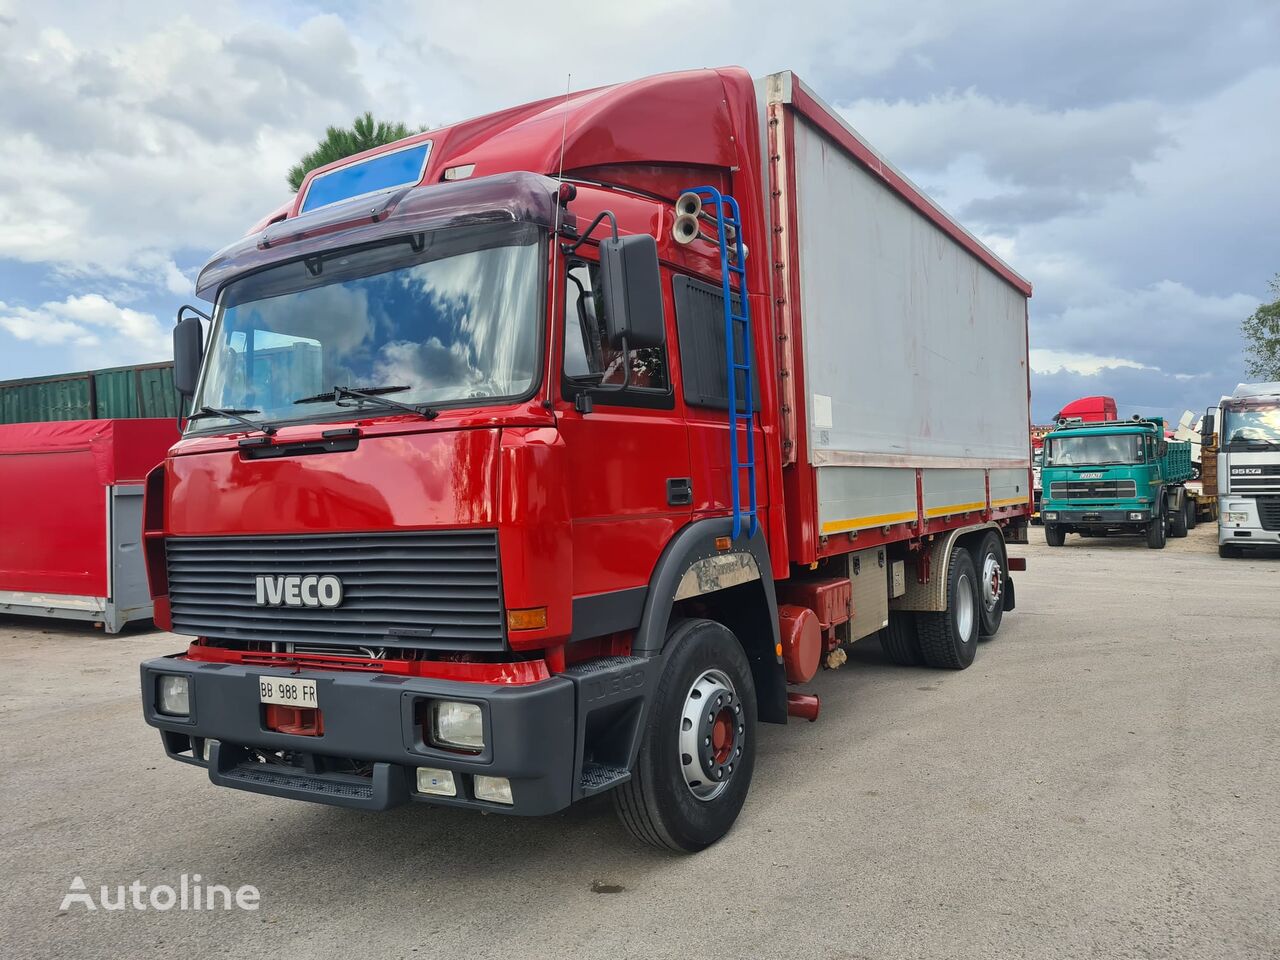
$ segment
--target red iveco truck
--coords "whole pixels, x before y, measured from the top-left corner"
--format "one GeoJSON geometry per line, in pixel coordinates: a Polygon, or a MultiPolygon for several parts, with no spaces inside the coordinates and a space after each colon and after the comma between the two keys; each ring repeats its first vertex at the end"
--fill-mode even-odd
{"type": "Polygon", "coordinates": [[[632,833],[654,845],[694,852],[722,837],[741,810],[756,760],[757,723],[817,716],[817,698],[796,688],[841,659],[840,646],[876,634],[891,661],[964,669],[1014,604],[1006,542],[1024,542],[1030,502],[1027,282],[935,205],[789,72],[755,83],[739,68],[664,75],[529,104],[411,137],[313,171],[292,200],[205,266],[196,284],[211,313],[184,307],[175,330],[175,383],[194,399],[185,434],[147,481],[143,535],[157,623],[194,638],[185,651],[141,665],[144,713],[172,758],[206,768],[215,785],[370,810],[415,801],[518,814],[545,814],[608,790],[632,833]]]}

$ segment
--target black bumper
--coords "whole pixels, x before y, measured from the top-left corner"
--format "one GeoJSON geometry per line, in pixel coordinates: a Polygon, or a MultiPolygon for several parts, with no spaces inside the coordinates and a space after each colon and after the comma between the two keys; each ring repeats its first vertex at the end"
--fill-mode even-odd
{"type": "Polygon", "coordinates": [[[525,815],[547,814],[562,809],[580,795],[581,755],[576,703],[581,693],[575,680],[562,676],[527,685],[498,685],[354,672],[304,671],[203,662],[168,656],[141,664],[144,720],[161,731],[166,751],[173,759],[206,767],[214,784],[270,795],[364,809],[388,809],[410,800],[525,815]],[[295,676],[315,680],[323,727],[322,736],[289,735],[266,729],[257,678],[264,675],[295,676]],[[425,742],[418,721],[420,701],[435,699],[477,702],[484,711],[485,749],[473,757],[441,750],[425,742]],[[183,718],[160,713],[156,706],[159,675],[177,674],[189,677],[190,715],[183,718]],[[453,771],[457,797],[418,794],[415,789],[418,766],[453,771]],[[513,805],[475,799],[473,776],[505,777],[511,781],[513,805]],[[256,762],[245,748],[292,752],[301,758],[301,766],[256,762]],[[371,775],[325,772],[331,766],[323,758],[358,761],[371,767],[371,775]],[[207,765],[201,756],[204,740],[214,740],[207,765]]]}
{"type": "Polygon", "coordinates": [[[1132,525],[1145,527],[1149,522],[1152,515],[1149,508],[1079,508],[1061,509],[1042,506],[1041,515],[1042,522],[1075,527],[1111,527],[1132,525]],[[1056,514],[1056,519],[1049,519],[1045,514],[1056,514]],[[1131,517],[1131,514],[1141,514],[1140,518],[1131,517]]]}

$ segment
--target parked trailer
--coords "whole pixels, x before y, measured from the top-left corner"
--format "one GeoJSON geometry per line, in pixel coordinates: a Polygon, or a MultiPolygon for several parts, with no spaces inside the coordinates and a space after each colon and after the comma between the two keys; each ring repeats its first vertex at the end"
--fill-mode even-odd
{"type": "Polygon", "coordinates": [[[153,616],[141,549],[143,480],[179,436],[173,419],[73,421],[0,425],[0,613],[100,621],[108,633],[116,633],[128,622],[153,616]]]}
{"type": "Polygon", "coordinates": [[[633,834],[663,848],[696,851],[724,835],[739,813],[752,776],[757,723],[817,717],[819,701],[802,687],[849,642],[876,634],[891,660],[963,669],[1014,601],[1006,541],[1025,541],[1030,499],[1027,282],[931,202],[790,72],[753,82],[738,68],[666,75],[548,100],[415,136],[311,172],[295,198],[202,270],[197,293],[215,303],[208,341],[194,315],[175,326],[175,382],[215,412],[196,420],[148,481],[146,542],[157,623],[194,638],[187,651],[142,664],[143,710],[172,758],[206,768],[213,783],[272,795],[376,810],[415,801],[518,814],[545,814],[607,790],[633,834]]]}
{"type": "Polygon", "coordinates": [[[173,387],[173,362],[161,362],[6,381],[0,382],[0,424],[36,422],[137,418],[176,418],[183,409],[180,396],[173,387]]]}

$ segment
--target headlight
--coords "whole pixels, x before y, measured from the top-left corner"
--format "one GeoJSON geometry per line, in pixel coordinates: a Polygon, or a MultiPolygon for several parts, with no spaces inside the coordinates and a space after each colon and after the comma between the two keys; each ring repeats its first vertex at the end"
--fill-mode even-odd
{"type": "Polygon", "coordinates": [[[478,753],[484,749],[483,722],[483,712],[478,704],[450,701],[433,701],[430,712],[430,739],[433,744],[444,748],[478,753]]]}
{"type": "Polygon", "coordinates": [[[475,797],[479,799],[491,802],[509,805],[513,804],[512,788],[508,778],[477,775],[474,779],[475,797]]]}
{"type": "Polygon", "coordinates": [[[1135,512],[1131,512],[1127,515],[1129,520],[1138,521],[1144,519],[1144,513],[1140,511],[1135,512]]]}
{"type": "Polygon", "coordinates": [[[1046,520],[1057,520],[1058,516],[1057,512],[1053,511],[1047,511],[1042,513],[1042,518],[1046,520]]]}
{"type": "Polygon", "coordinates": [[[1228,523],[1236,523],[1243,524],[1248,522],[1250,515],[1246,512],[1234,512],[1228,511],[1223,514],[1224,521],[1228,523]]]}
{"type": "Polygon", "coordinates": [[[176,716],[190,716],[189,681],[186,676],[162,675],[159,679],[159,710],[163,713],[176,716]]]}

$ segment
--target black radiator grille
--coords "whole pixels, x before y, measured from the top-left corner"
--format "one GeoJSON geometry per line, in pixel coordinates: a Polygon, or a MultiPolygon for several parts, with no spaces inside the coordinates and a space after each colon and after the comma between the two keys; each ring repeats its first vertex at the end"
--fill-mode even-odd
{"type": "Polygon", "coordinates": [[[176,632],[227,640],[495,651],[505,649],[496,531],[469,530],[366,534],[167,538],[166,545],[173,627],[176,632]],[[337,608],[262,606],[256,602],[255,579],[259,576],[334,575],[343,582],[343,600],[337,608]]]}
{"type": "Polygon", "coordinates": [[[1258,496],[1256,501],[1260,522],[1263,529],[1269,531],[1280,531],[1280,496],[1258,496]]]}
{"type": "Polygon", "coordinates": [[[1055,481],[1050,484],[1050,498],[1067,500],[1082,499],[1108,499],[1131,498],[1136,496],[1136,482],[1130,478],[1126,480],[1085,480],[1055,481]]]}

